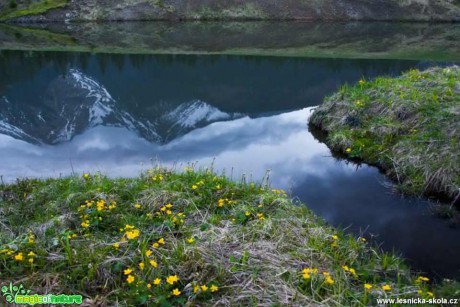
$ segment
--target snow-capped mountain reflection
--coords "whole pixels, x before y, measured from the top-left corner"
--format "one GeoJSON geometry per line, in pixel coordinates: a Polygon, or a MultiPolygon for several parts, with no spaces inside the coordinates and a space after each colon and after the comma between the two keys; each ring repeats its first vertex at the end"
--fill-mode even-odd
{"type": "Polygon", "coordinates": [[[11,102],[6,96],[0,97],[0,133],[32,143],[55,144],[70,140],[89,128],[97,126],[122,127],[134,132],[148,141],[158,143],[165,143],[196,128],[205,126],[213,122],[237,118],[243,116],[237,113],[233,114],[225,113],[203,101],[197,100],[185,102],[176,107],[165,102],[159,104],[147,110],[143,110],[142,114],[134,115],[123,109],[111,95],[105,87],[89,76],[76,69],[69,69],[67,73],[58,77],[49,84],[43,96],[38,98],[35,103],[24,104],[11,102]]]}

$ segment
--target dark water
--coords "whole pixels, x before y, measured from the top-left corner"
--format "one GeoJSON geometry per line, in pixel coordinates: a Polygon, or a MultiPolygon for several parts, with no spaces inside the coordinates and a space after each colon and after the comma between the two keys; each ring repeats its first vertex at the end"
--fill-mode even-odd
{"type": "Polygon", "coordinates": [[[413,267],[437,277],[460,277],[460,231],[449,227],[445,221],[432,217],[426,201],[405,198],[393,193],[389,182],[374,167],[360,166],[332,157],[328,148],[309,133],[307,123],[311,110],[343,83],[353,83],[363,77],[370,78],[380,75],[394,75],[413,67],[427,67],[434,63],[413,61],[385,60],[307,59],[256,57],[145,55],[117,55],[78,53],[53,53],[2,51],[0,56],[0,174],[7,183],[18,177],[54,177],[76,173],[100,171],[111,176],[133,176],[161,161],[162,165],[182,168],[189,162],[196,162],[198,166],[209,166],[214,162],[214,167],[237,180],[244,174],[259,181],[269,169],[273,186],[289,190],[330,223],[371,238],[387,250],[395,250],[408,258],[413,267]]]}

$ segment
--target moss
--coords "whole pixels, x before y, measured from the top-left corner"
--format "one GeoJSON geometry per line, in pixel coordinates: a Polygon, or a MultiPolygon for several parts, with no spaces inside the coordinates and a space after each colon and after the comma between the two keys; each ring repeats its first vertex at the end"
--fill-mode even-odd
{"type": "Polygon", "coordinates": [[[460,174],[458,168],[460,164],[460,146],[458,130],[458,115],[460,111],[460,68],[456,66],[444,68],[432,68],[421,72],[414,69],[397,78],[380,77],[373,80],[362,80],[356,85],[343,87],[336,93],[326,99],[325,103],[317,108],[311,118],[310,123],[328,133],[327,142],[333,149],[345,153],[348,157],[361,159],[366,162],[378,165],[386,170],[388,174],[396,180],[403,191],[412,194],[435,195],[453,200],[459,192],[460,184],[460,174]]]}
{"type": "Polygon", "coordinates": [[[4,21],[13,19],[25,16],[42,14],[52,9],[61,8],[66,6],[69,0],[42,0],[44,1],[34,2],[25,7],[16,7],[9,10],[6,10],[2,13],[0,13],[0,21],[4,21]]]}
{"type": "Polygon", "coordinates": [[[10,185],[0,185],[0,219],[0,285],[20,284],[36,293],[78,293],[94,305],[182,305],[186,304],[206,306],[218,304],[229,305],[331,305],[335,306],[374,305],[377,298],[427,297],[441,289],[444,296],[453,296],[454,287],[442,287],[422,281],[405,266],[403,260],[393,254],[383,253],[363,238],[348,235],[327,225],[302,204],[296,203],[281,190],[269,188],[266,182],[235,183],[209,170],[196,171],[188,167],[181,174],[158,168],[146,172],[137,178],[110,179],[99,174],[84,174],[80,177],[41,180],[25,179],[10,185]]]}

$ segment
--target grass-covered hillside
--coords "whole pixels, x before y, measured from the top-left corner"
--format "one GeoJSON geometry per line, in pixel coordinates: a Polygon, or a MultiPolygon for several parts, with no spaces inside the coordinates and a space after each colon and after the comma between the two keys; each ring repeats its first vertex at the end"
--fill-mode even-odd
{"type": "Polygon", "coordinates": [[[296,0],[277,1],[255,0],[229,0],[225,1],[215,0],[201,0],[189,1],[167,0],[81,0],[77,1],[57,0],[0,0],[0,17],[2,11],[8,10],[8,15],[4,15],[4,20],[11,20],[24,22],[67,21],[148,20],[291,20],[371,20],[414,21],[460,21],[460,3],[456,0],[438,0],[434,1],[418,0],[342,0],[300,1],[296,0]],[[63,6],[56,3],[69,4],[63,6]]]}
{"type": "Polygon", "coordinates": [[[453,66],[444,68],[432,68],[422,71],[414,69],[397,78],[381,77],[371,80],[362,79],[358,84],[344,86],[317,108],[311,118],[310,123],[328,133],[327,144],[333,149],[344,153],[351,158],[357,158],[382,167],[390,176],[396,180],[402,190],[411,194],[421,194],[445,197],[451,201],[459,202],[460,193],[460,67],[453,66]]]}
{"type": "Polygon", "coordinates": [[[35,180],[20,180],[12,185],[0,185],[0,284],[6,292],[21,285],[33,293],[72,294],[83,295],[83,306],[199,305],[240,306],[310,306],[357,306],[376,305],[376,298],[410,298],[455,297],[458,284],[452,282],[440,288],[425,277],[411,273],[396,256],[378,251],[361,237],[353,237],[328,226],[303,205],[295,203],[281,190],[272,189],[263,184],[235,183],[210,171],[195,171],[188,167],[184,172],[178,173],[160,169],[149,171],[134,179],[110,179],[95,173],[57,179],[35,180]]]}

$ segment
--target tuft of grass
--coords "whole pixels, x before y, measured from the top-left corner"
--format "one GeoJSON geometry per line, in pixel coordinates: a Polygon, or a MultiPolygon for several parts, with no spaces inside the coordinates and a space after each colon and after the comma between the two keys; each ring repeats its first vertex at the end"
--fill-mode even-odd
{"type": "Polygon", "coordinates": [[[69,0],[41,0],[41,1],[29,3],[26,7],[18,6],[16,2],[13,3],[17,5],[12,6],[11,3],[9,8],[4,10],[4,12],[0,13],[0,21],[12,20],[13,19],[25,16],[42,14],[52,9],[61,8],[66,6],[69,0]]]}
{"type": "Polygon", "coordinates": [[[458,120],[460,113],[460,68],[456,66],[442,68],[436,67],[421,71],[413,69],[396,78],[380,77],[373,80],[361,80],[354,86],[345,85],[338,92],[327,98],[323,104],[316,109],[310,120],[310,124],[328,133],[326,142],[332,149],[343,153],[347,156],[380,166],[396,181],[403,192],[420,195],[433,195],[453,201],[460,192],[460,174],[459,170],[460,160],[460,128],[458,120]]]}
{"type": "Polygon", "coordinates": [[[17,286],[21,284],[35,293],[80,294],[84,297],[84,305],[156,305],[169,306],[190,305],[257,306],[296,305],[363,306],[376,304],[376,298],[436,297],[438,288],[446,296],[455,288],[450,285],[440,288],[410,271],[399,257],[378,250],[361,237],[357,238],[328,226],[302,204],[296,203],[282,190],[268,188],[268,184],[249,182],[236,183],[209,170],[198,170],[188,167],[181,173],[158,168],[148,171],[135,178],[110,179],[100,174],[88,174],[66,178],[41,180],[31,179],[18,180],[15,184],[0,186],[0,286],[12,283],[17,286]]]}

